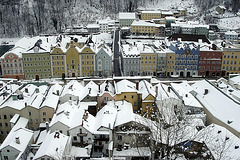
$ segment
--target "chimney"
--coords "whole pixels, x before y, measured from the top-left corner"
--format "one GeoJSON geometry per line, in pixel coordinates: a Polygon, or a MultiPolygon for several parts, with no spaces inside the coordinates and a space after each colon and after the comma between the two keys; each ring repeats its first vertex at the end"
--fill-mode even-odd
{"type": "Polygon", "coordinates": [[[156,85],[156,98],[158,95],[158,85],[156,85]]]}
{"type": "Polygon", "coordinates": [[[25,92],[28,93],[28,88],[25,88],[25,92]]]}
{"type": "Polygon", "coordinates": [[[15,137],[16,143],[19,144],[20,144],[20,140],[19,137],[15,137]]]}
{"type": "Polygon", "coordinates": [[[208,94],[209,90],[208,92],[208,89],[205,89],[204,91],[204,95],[208,94]]]}
{"type": "Polygon", "coordinates": [[[136,82],[136,89],[139,90],[139,82],[136,82]]]}
{"type": "Polygon", "coordinates": [[[59,94],[59,90],[57,90],[57,94],[59,97],[60,92],[59,94]]]}
{"type": "Polygon", "coordinates": [[[188,94],[185,94],[185,97],[188,97],[188,94]]]}
{"type": "Polygon", "coordinates": [[[50,123],[46,122],[46,127],[47,133],[49,130],[49,124],[50,123]]]}
{"type": "Polygon", "coordinates": [[[169,94],[170,93],[171,87],[169,85],[168,89],[169,94]]]}

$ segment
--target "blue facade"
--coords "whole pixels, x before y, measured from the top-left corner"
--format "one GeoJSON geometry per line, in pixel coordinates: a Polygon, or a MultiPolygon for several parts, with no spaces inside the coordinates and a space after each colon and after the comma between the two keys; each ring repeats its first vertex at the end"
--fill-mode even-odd
{"type": "MultiPolygon", "coordinates": [[[[107,77],[112,76],[112,56],[111,56],[105,51],[109,49],[110,50],[110,48],[101,48],[97,53],[95,59],[95,65],[96,63],[95,67],[96,75],[102,77],[102,76],[107,77]]],[[[112,51],[108,51],[110,52],[112,51]]]]}
{"type": "Polygon", "coordinates": [[[176,44],[171,44],[170,49],[175,52],[175,73],[176,75],[185,76],[196,76],[198,75],[199,61],[200,46],[193,43],[190,43],[176,42],[176,44]]]}

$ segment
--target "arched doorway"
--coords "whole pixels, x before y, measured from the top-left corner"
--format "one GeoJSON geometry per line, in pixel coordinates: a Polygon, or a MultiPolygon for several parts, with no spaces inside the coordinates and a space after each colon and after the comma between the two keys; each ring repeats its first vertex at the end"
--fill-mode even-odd
{"type": "Polygon", "coordinates": [[[65,73],[62,73],[62,78],[64,81],[65,77],[65,73]]]}
{"type": "Polygon", "coordinates": [[[36,81],[40,80],[39,79],[39,75],[36,75],[35,78],[36,81]]]}
{"type": "Polygon", "coordinates": [[[190,77],[191,76],[190,72],[187,72],[187,77],[190,77]]]}
{"type": "Polygon", "coordinates": [[[209,75],[209,71],[206,71],[206,77],[210,76],[209,75]]]}
{"type": "Polygon", "coordinates": [[[184,72],[182,72],[184,71],[180,72],[180,77],[183,77],[184,76],[184,72]]]}
{"type": "Polygon", "coordinates": [[[75,77],[75,73],[72,73],[72,77],[75,77]]]}

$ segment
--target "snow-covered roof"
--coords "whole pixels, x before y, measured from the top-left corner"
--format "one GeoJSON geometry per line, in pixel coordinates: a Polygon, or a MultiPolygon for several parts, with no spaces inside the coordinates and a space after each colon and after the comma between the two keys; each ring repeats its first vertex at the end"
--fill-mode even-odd
{"type": "Polygon", "coordinates": [[[171,87],[166,85],[162,83],[160,83],[154,86],[156,88],[157,96],[156,94],[156,99],[161,101],[167,99],[171,98],[178,99],[179,99],[175,93],[171,90],[171,87]]]}
{"type": "Polygon", "coordinates": [[[22,54],[26,49],[20,46],[17,46],[13,48],[6,52],[1,58],[3,59],[4,58],[9,54],[14,54],[18,56],[18,58],[22,58],[22,54]]]}
{"type": "Polygon", "coordinates": [[[104,40],[103,41],[102,39],[96,48],[96,53],[98,53],[101,49],[104,50],[111,58],[113,55],[113,53],[110,47],[106,44],[104,40]]]}
{"type": "Polygon", "coordinates": [[[6,107],[10,107],[15,109],[20,110],[24,108],[25,108],[25,104],[26,104],[35,108],[39,108],[44,96],[45,96],[48,86],[44,85],[38,87],[32,84],[28,84],[23,88],[19,91],[23,94],[23,99],[20,99],[14,100],[11,98],[9,98],[6,102],[1,105],[1,108],[6,107]],[[39,93],[35,92],[38,90],[39,90],[39,93]]]}
{"type": "Polygon", "coordinates": [[[42,158],[40,157],[46,156],[50,157],[54,159],[58,159],[59,157],[61,160],[64,153],[66,147],[69,139],[69,137],[63,134],[58,131],[56,131],[52,133],[48,132],[48,133],[45,139],[35,155],[34,158],[35,159],[42,158]]]}
{"type": "Polygon", "coordinates": [[[162,12],[158,11],[141,11],[141,13],[154,14],[160,14],[162,12]]]}
{"type": "Polygon", "coordinates": [[[136,84],[128,80],[124,79],[120,81],[115,84],[116,95],[117,94],[121,94],[123,92],[138,92],[136,93],[140,92],[136,89],[136,84]]]}
{"type": "Polygon", "coordinates": [[[51,128],[54,124],[59,123],[61,123],[68,127],[69,129],[72,125],[72,124],[74,117],[74,113],[76,113],[76,110],[78,107],[76,103],[71,101],[68,101],[64,103],[59,105],[58,108],[58,109],[54,115],[50,124],[49,125],[51,128]]]}
{"type": "Polygon", "coordinates": [[[99,24],[89,24],[85,27],[90,28],[100,28],[99,24]]]}
{"type": "Polygon", "coordinates": [[[148,95],[152,95],[154,98],[156,95],[155,88],[151,85],[153,84],[151,84],[147,81],[145,80],[143,80],[139,82],[139,91],[142,92],[142,97],[143,101],[146,97],[147,98],[148,95]]]}
{"type": "Polygon", "coordinates": [[[115,90],[113,86],[109,81],[107,81],[103,82],[100,86],[99,96],[100,96],[107,92],[108,93],[113,97],[115,94],[115,90]]]}
{"type": "Polygon", "coordinates": [[[145,118],[137,114],[133,113],[133,109],[132,104],[126,101],[117,101],[113,102],[108,102],[108,105],[114,104],[117,110],[117,114],[116,119],[114,126],[115,127],[126,124],[127,123],[131,122],[135,122],[145,126],[148,127],[147,122],[148,124],[148,120],[145,118]]]}
{"type": "Polygon", "coordinates": [[[172,88],[176,91],[179,96],[183,99],[184,103],[186,106],[190,106],[199,108],[203,108],[203,107],[194,96],[190,93],[193,89],[187,82],[183,82],[179,84],[175,83],[171,83],[172,88]]]}
{"type": "Polygon", "coordinates": [[[216,118],[226,125],[232,128],[238,132],[240,132],[240,128],[239,124],[240,120],[238,113],[240,113],[240,105],[236,103],[230,98],[224,94],[209,82],[205,80],[201,80],[203,81],[199,81],[192,85],[192,87],[197,94],[196,97],[207,110],[216,118]]]}
{"type": "Polygon", "coordinates": [[[0,150],[8,146],[10,146],[14,148],[20,152],[19,154],[22,154],[26,149],[29,143],[32,138],[33,134],[33,131],[30,130],[25,128],[27,126],[28,120],[28,119],[21,117],[20,117],[18,121],[11,130],[10,132],[0,147],[0,150]],[[20,143],[18,143],[18,141],[19,140],[20,143]],[[17,141],[16,138],[18,139],[17,141]]]}
{"type": "Polygon", "coordinates": [[[226,33],[225,31],[225,35],[231,35],[238,36],[238,33],[234,31],[227,31],[226,33]]]}
{"type": "Polygon", "coordinates": [[[119,15],[119,19],[136,19],[136,17],[135,13],[125,12],[120,12],[119,15]]]}
{"type": "Polygon", "coordinates": [[[123,57],[127,58],[127,57],[131,58],[129,57],[139,57],[140,56],[140,52],[138,48],[138,47],[127,44],[123,44],[122,47],[123,53],[123,57]]]}
{"type": "Polygon", "coordinates": [[[42,130],[44,131],[41,131],[39,135],[36,143],[37,145],[41,145],[45,139],[48,133],[47,130],[42,130]]]}
{"type": "Polygon", "coordinates": [[[70,150],[70,155],[73,157],[85,157],[90,158],[90,151],[88,151],[89,149],[85,147],[85,148],[80,147],[72,146],[70,150]]]}
{"type": "Polygon", "coordinates": [[[130,148],[125,150],[119,151],[118,152],[117,148],[114,148],[113,152],[113,156],[116,157],[151,157],[151,151],[149,147],[139,147],[137,148],[130,148]]]}
{"type": "Polygon", "coordinates": [[[71,95],[78,96],[78,98],[81,94],[82,89],[84,88],[83,84],[75,80],[71,80],[71,81],[67,83],[64,87],[63,92],[62,90],[61,96],[62,96],[69,94],[71,95]]]}
{"type": "Polygon", "coordinates": [[[111,129],[111,131],[114,127],[114,123],[116,118],[117,110],[115,107],[107,105],[106,105],[99,111],[98,112],[96,116],[95,126],[96,132],[97,134],[97,131],[101,131],[101,129],[106,130],[111,129]]]}
{"type": "Polygon", "coordinates": [[[143,20],[134,20],[132,24],[130,25],[133,26],[144,26],[155,27],[156,24],[155,23],[151,23],[143,20]]]}
{"type": "Polygon", "coordinates": [[[81,93],[79,97],[79,101],[83,100],[88,94],[90,97],[96,97],[98,94],[99,93],[98,86],[96,83],[91,80],[81,91],[81,93]]]}
{"type": "Polygon", "coordinates": [[[224,159],[233,160],[240,159],[240,139],[233,134],[228,130],[227,129],[216,124],[212,124],[208,126],[199,131],[197,135],[195,140],[200,142],[200,143],[204,142],[207,147],[210,151],[214,158],[215,159],[224,159]]]}

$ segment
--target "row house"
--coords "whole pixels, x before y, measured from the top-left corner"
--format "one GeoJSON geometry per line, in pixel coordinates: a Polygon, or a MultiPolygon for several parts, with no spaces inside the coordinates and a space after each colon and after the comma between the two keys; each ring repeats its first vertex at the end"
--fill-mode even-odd
{"type": "Polygon", "coordinates": [[[24,50],[24,48],[17,46],[16,46],[9,51],[4,54],[1,58],[2,78],[9,78],[24,79],[24,73],[22,63],[22,53],[24,50]]]}
{"type": "Polygon", "coordinates": [[[208,77],[209,76],[221,76],[222,74],[221,68],[222,62],[222,51],[217,49],[215,45],[210,46],[204,45],[205,46],[201,46],[200,49],[199,69],[198,74],[200,76],[208,77]]]}
{"type": "Polygon", "coordinates": [[[95,75],[98,76],[102,77],[100,76],[108,77],[112,76],[112,65],[113,67],[112,60],[113,54],[109,46],[103,41],[101,41],[99,45],[96,48],[95,67],[95,75]]]}
{"type": "Polygon", "coordinates": [[[1,136],[3,138],[7,136],[11,128],[9,122],[12,117],[13,119],[13,115],[18,114],[23,117],[28,119],[28,127],[32,130],[36,130],[40,127],[39,126],[41,123],[50,122],[57,107],[58,103],[59,96],[62,89],[62,86],[56,84],[52,86],[48,86],[43,84],[38,87],[36,85],[30,84],[29,84],[25,86],[17,86],[12,84],[11,87],[13,91],[2,102],[1,106],[0,107],[1,112],[0,117],[0,126],[3,126],[0,128],[1,136]]]}
{"type": "Polygon", "coordinates": [[[174,23],[174,21],[172,21],[170,25],[171,29],[171,34],[186,34],[201,35],[205,35],[207,38],[209,35],[209,25],[205,25],[195,24],[196,23],[191,24],[190,22],[184,23],[174,23]]]}
{"type": "Polygon", "coordinates": [[[50,65],[50,44],[44,41],[44,43],[40,38],[34,45],[34,46],[30,48],[22,54],[23,62],[23,67],[24,71],[25,79],[33,79],[48,78],[51,76],[50,65]]]}
{"type": "Polygon", "coordinates": [[[152,48],[152,46],[147,45],[143,44],[139,44],[141,45],[138,45],[140,49],[140,54],[141,58],[140,63],[140,75],[147,76],[145,75],[156,76],[157,64],[157,55],[156,51],[152,48]]]}
{"type": "Polygon", "coordinates": [[[190,42],[174,42],[176,43],[171,43],[170,48],[171,50],[175,52],[175,67],[174,65],[175,73],[176,75],[188,77],[191,76],[196,76],[198,75],[199,59],[200,45],[190,42]]]}
{"type": "Polygon", "coordinates": [[[155,28],[156,24],[155,23],[151,23],[143,20],[135,20],[131,25],[131,33],[135,35],[155,35],[155,31],[156,33],[155,28]]]}
{"type": "Polygon", "coordinates": [[[170,11],[142,11],[141,14],[141,20],[148,20],[159,19],[171,16],[174,16],[174,13],[170,11]]]}
{"type": "Polygon", "coordinates": [[[148,20],[157,19],[161,19],[162,18],[161,13],[161,11],[142,11],[141,14],[141,20],[148,20]]]}
{"type": "Polygon", "coordinates": [[[239,68],[240,62],[240,49],[238,48],[228,47],[230,48],[223,48],[222,55],[222,63],[221,68],[222,66],[221,70],[223,71],[223,75],[221,76],[228,76],[230,74],[236,73],[240,73],[240,66],[239,68]]]}
{"type": "Polygon", "coordinates": [[[128,44],[123,44],[121,48],[121,61],[123,73],[124,76],[136,76],[140,75],[140,52],[137,46],[135,46],[128,44]]]}

